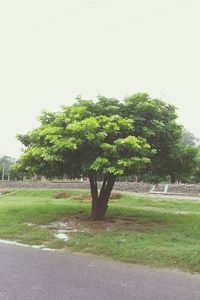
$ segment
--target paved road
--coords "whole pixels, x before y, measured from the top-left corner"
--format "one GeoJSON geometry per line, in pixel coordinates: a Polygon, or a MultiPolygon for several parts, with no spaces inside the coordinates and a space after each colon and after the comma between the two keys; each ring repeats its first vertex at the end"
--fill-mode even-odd
{"type": "Polygon", "coordinates": [[[91,256],[75,255],[69,253],[53,252],[46,252],[38,249],[26,248],[18,246],[0,244],[0,300],[62,300],[66,299],[73,300],[148,300],[190,300],[200,300],[200,275],[193,275],[174,271],[154,269],[117,263],[107,260],[99,259],[91,256]]]}

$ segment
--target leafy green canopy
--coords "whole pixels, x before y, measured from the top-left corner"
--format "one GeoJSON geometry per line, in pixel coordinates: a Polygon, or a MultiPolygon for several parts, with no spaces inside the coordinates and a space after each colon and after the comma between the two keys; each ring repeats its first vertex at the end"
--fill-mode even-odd
{"type": "Polygon", "coordinates": [[[152,160],[152,163],[148,171],[159,176],[170,175],[171,167],[171,155],[175,150],[180,142],[182,131],[181,126],[176,123],[177,115],[175,106],[172,105],[158,99],[151,99],[148,94],[140,93],[125,98],[125,103],[124,114],[130,118],[134,121],[135,131],[135,136],[141,136],[146,139],[149,144],[158,151],[152,160]]]}
{"type": "Polygon", "coordinates": [[[178,178],[177,173],[183,175],[187,172],[189,164],[191,172],[194,168],[194,158],[195,154],[192,149],[189,154],[186,149],[180,146],[181,142],[182,128],[176,122],[176,114],[175,107],[157,99],[152,99],[146,94],[136,94],[125,98],[122,103],[116,99],[99,96],[96,102],[79,98],[75,104],[70,106],[63,106],[60,112],[54,113],[44,111],[40,117],[41,126],[26,134],[17,137],[26,147],[17,167],[22,172],[43,175],[50,177],[57,176],[61,177],[65,176],[76,177],[81,175],[89,177],[92,199],[92,206],[91,219],[100,220],[104,219],[108,204],[109,198],[117,176],[133,174],[140,174],[144,171],[159,177],[169,174],[174,181],[178,178]],[[102,185],[99,191],[97,182],[98,178],[102,179],[102,185]],[[191,162],[183,167],[183,159],[191,162]]]}
{"type": "Polygon", "coordinates": [[[199,168],[200,160],[200,153],[198,148],[193,147],[189,147],[182,144],[179,144],[170,155],[170,167],[168,168],[172,168],[169,171],[172,176],[176,180],[183,180],[187,182],[189,181],[189,177],[197,172],[198,172],[199,168]]]}
{"type": "Polygon", "coordinates": [[[28,172],[43,174],[47,176],[61,176],[65,175],[76,176],[82,174],[86,174],[89,169],[104,173],[111,172],[114,174],[126,174],[130,172],[138,174],[150,157],[152,164],[148,164],[148,171],[158,175],[170,175],[171,169],[171,157],[180,142],[182,132],[182,128],[176,122],[177,115],[175,107],[158,99],[151,99],[146,93],[139,93],[125,98],[123,103],[114,98],[108,98],[99,96],[97,101],[88,100],[84,100],[79,97],[74,105],[68,106],[63,106],[60,112],[54,113],[44,111],[40,117],[41,126],[25,135],[19,135],[18,139],[27,147],[19,162],[21,170],[28,172]],[[151,148],[156,150],[153,155],[149,147],[147,150],[147,143],[151,148]],[[127,139],[123,141],[119,139],[127,139]],[[135,138],[128,138],[130,136],[135,138]]]}
{"type": "Polygon", "coordinates": [[[91,101],[80,101],[74,105],[67,107],[63,107],[62,111],[54,114],[43,112],[41,119],[41,126],[26,134],[17,136],[26,147],[26,148],[18,163],[29,173],[43,174],[47,176],[52,175],[64,175],[73,176],[88,175],[88,172],[92,171],[102,176],[111,174],[116,175],[122,175],[129,172],[136,172],[150,162],[149,158],[154,152],[144,138],[134,136],[134,130],[133,121],[127,118],[123,118],[117,114],[109,116],[103,115],[97,115],[99,103],[94,103],[91,101]]]}
{"type": "Polygon", "coordinates": [[[200,139],[196,137],[196,136],[186,129],[187,128],[182,127],[182,143],[186,146],[195,148],[196,147],[200,148],[200,139]]]}
{"type": "Polygon", "coordinates": [[[16,160],[13,158],[9,156],[3,156],[1,157],[0,158],[0,178],[3,179],[8,179],[10,177],[11,173],[11,169],[13,165],[14,165],[16,160]]]}

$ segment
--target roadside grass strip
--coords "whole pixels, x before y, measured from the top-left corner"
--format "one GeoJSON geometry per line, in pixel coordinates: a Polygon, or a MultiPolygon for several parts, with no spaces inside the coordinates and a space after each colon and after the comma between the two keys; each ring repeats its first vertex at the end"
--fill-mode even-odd
{"type": "Polygon", "coordinates": [[[120,261],[151,266],[176,268],[181,270],[200,273],[200,202],[196,202],[179,200],[167,201],[156,199],[150,199],[120,194],[113,195],[110,202],[106,220],[99,222],[92,222],[89,218],[91,204],[90,193],[86,190],[46,190],[27,190],[1,190],[0,205],[0,243],[7,242],[44,249],[60,249],[64,251],[71,250],[77,252],[84,252],[111,258],[120,261]]]}

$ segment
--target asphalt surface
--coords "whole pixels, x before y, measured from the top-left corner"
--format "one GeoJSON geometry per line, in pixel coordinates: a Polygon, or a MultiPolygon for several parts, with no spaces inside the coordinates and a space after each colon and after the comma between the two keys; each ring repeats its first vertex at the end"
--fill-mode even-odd
{"type": "Polygon", "coordinates": [[[75,255],[70,253],[52,252],[43,251],[38,249],[26,248],[19,246],[0,244],[0,300],[48,300],[103,300],[119,300],[123,299],[130,300],[189,300],[200,300],[200,275],[193,275],[176,271],[155,269],[113,262],[109,260],[100,259],[93,256],[75,255]]]}

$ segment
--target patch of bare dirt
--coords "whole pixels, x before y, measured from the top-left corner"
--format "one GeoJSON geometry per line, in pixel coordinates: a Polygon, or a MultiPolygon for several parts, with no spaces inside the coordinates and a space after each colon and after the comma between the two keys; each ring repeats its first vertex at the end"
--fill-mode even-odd
{"type": "Polygon", "coordinates": [[[110,200],[116,200],[121,198],[122,196],[122,194],[118,192],[112,192],[110,196],[110,200]]]}
{"type": "MultiPolygon", "coordinates": [[[[72,199],[82,202],[90,202],[92,201],[91,196],[90,194],[86,194],[88,195],[83,195],[75,197],[72,199]]],[[[122,194],[118,192],[112,192],[110,196],[110,200],[112,201],[113,200],[117,200],[121,198],[122,196],[122,194]]]]}
{"type": "Polygon", "coordinates": [[[73,197],[74,200],[81,202],[91,202],[91,196],[89,195],[81,195],[79,196],[73,197]]]}
{"type": "Polygon", "coordinates": [[[12,190],[0,189],[0,194],[2,195],[11,194],[9,195],[14,195],[15,193],[16,192],[12,190]]]}
{"type": "Polygon", "coordinates": [[[93,233],[97,233],[100,231],[105,231],[103,230],[110,231],[124,231],[143,232],[147,232],[155,230],[163,226],[163,225],[157,223],[149,222],[145,223],[141,223],[140,221],[135,219],[133,220],[129,220],[118,218],[116,219],[109,219],[105,221],[93,222],[95,221],[88,221],[84,222],[84,226],[89,228],[92,234],[93,233]]]}
{"type": "Polygon", "coordinates": [[[52,196],[54,199],[66,199],[71,197],[71,194],[68,192],[54,192],[52,196]]]}
{"type": "Polygon", "coordinates": [[[143,222],[142,223],[140,219],[132,218],[123,218],[119,217],[113,218],[109,218],[103,221],[92,221],[86,217],[82,215],[77,215],[74,217],[66,220],[62,220],[63,225],[65,223],[71,226],[71,232],[85,232],[93,234],[95,234],[101,231],[123,231],[144,232],[148,232],[156,230],[161,228],[165,226],[165,224],[160,222],[161,223],[149,221],[143,222]]]}

